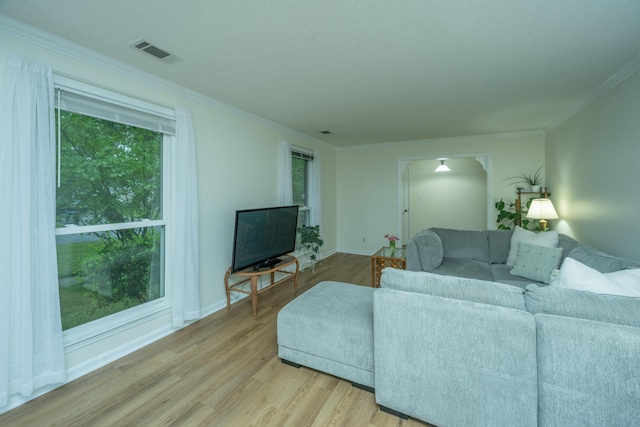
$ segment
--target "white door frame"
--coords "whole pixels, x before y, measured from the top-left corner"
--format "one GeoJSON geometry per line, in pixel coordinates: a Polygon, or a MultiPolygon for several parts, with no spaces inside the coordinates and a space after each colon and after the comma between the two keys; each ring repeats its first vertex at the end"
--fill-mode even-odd
{"type": "Polygon", "coordinates": [[[492,174],[492,158],[491,153],[469,153],[465,154],[448,154],[398,158],[398,208],[399,216],[398,229],[402,244],[405,244],[413,236],[408,236],[409,224],[410,202],[408,197],[409,191],[409,180],[406,175],[407,169],[412,162],[426,160],[435,160],[445,158],[474,158],[483,165],[486,172],[486,197],[487,229],[491,229],[495,228],[494,218],[495,214],[493,203],[492,174]]]}

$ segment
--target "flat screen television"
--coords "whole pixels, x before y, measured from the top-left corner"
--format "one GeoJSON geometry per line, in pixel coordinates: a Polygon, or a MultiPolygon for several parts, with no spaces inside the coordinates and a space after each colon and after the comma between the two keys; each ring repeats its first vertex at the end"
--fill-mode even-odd
{"type": "Polygon", "coordinates": [[[274,265],[281,260],[277,257],[293,252],[295,247],[298,212],[298,206],[284,206],[236,211],[232,263],[232,272],[234,272],[252,267],[256,270],[274,265]]]}

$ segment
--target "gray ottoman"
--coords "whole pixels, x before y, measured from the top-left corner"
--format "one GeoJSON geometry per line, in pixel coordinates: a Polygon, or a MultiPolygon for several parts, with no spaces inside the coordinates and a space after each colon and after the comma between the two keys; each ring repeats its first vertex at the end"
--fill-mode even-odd
{"type": "Polygon", "coordinates": [[[373,391],[374,383],[373,326],[373,288],[338,282],[326,281],[318,284],[286,305],[278,314],[277,325],[278,353],[283,362],[296,366],[301,365],[324,372],[351,381],[354,385],[373,391]]]}

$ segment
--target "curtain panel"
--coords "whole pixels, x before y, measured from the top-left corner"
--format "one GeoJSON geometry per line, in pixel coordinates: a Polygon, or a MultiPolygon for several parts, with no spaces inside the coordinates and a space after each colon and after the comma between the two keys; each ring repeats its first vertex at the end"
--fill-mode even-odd
{"type": "Polygon", "coordinates": [[[197,178],[195,137],[191,114],[186,109],[176,108],[175,173],[175,185],[173,194],[175,199],[174,237],[175,247],[173,262],[172,300],[173,304],[173,327],[181,327],[187,320],[200,319],[199,278],[199,231],[197,178]]]}
{"type": "Polygon", "coordinates": [[[292,148],[290,143],[286,141],[281,141],[280,148],[279,186],[279,202],[281,206],[289,206],[293,204],[292,175],[292,167],[291,150],[292,148]]]}
{"type": "Polygon", "coordinates": [[[55,232],[55,138],[53,74],[49,66],[14,54],[9,60],[6,71],[0,129],[0,223],[3,227],[3,237],[0,246],[0,407],[7,405],[11,396],[18,393],[25,397],[30,396],[37,388],[65,381],[65,357],[59,303],[55,232]]]}
{"type": "Polygon", "coordinates": [[[314,155],[312,176],[311,183],[311,192],[312,194],[310,220],[311,224],[320,226],[320,230],[323,230],[321,219],[322,219],[322,204],[321,175],[321,162],[320,153],[316,150],[314,150],[314,155]]]}

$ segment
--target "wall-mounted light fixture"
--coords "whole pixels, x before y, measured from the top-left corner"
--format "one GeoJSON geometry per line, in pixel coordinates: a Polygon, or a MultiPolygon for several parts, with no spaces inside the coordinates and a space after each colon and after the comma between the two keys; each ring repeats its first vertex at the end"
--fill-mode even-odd
{"type": "Polygon", "coordinates": [[[447,166],[444,163],[446,159],[440,159],[440,164],[435,170],[435,172],[448,172],[452,170],[447,166]]]}

